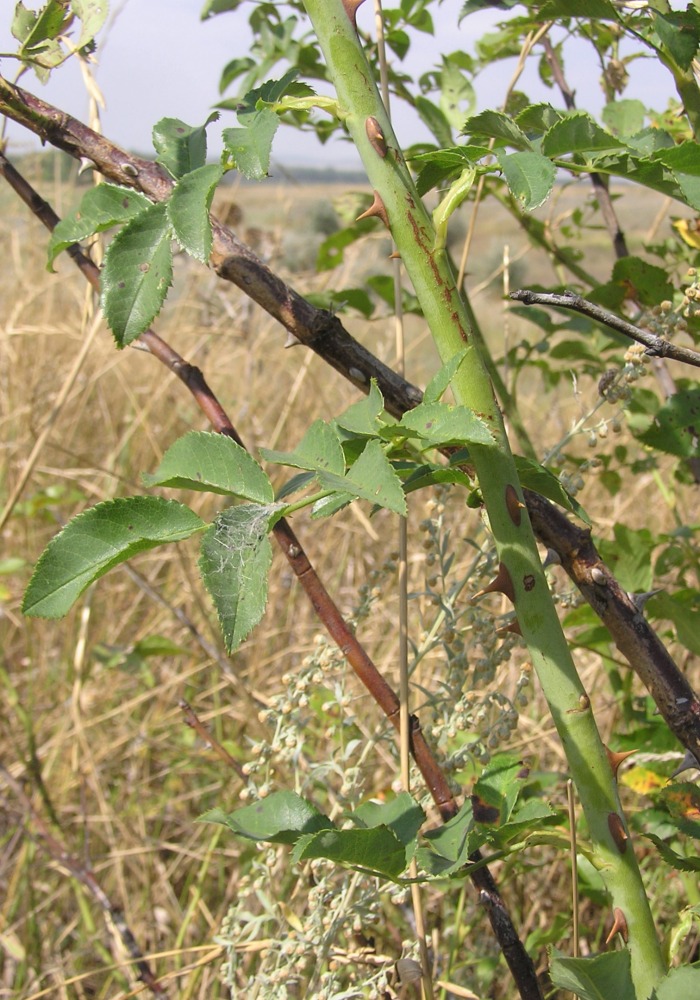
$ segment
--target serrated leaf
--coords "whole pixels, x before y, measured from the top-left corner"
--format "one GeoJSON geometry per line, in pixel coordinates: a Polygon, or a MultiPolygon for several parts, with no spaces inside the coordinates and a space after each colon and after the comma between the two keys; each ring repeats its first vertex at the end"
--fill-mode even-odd
{"type": "Polygon", "coordinates": [[[696,55],[700,41],[700,15],[690,4],[686,11],[654,11],[653,18],[654,26],[664,48],[668,51],[675,62],[684,70],[689,70],[696,55]]]}
{"type": "Polygon", "coordinates": [[[472,797],[473,816],[477,821],[500,827],[509,820],[519,793],[524,776],[522,762],[514,757],[504,754],[496,757],[488,764],[474,786],[472,797]]]}
{"type": "Polygon", "coordinates": [[[700,612],[680,599],[678,595],[673,595],[662,593],[654,596],[648,607],[655,617],[670,619],[676,629],[678,641],[696,656],[700,656],[700,612]]]}
{"type": "Polygon", "coordinates": [[[56,618],[65,615],[83,591],[112,568],[139,553],[159,545],[184,539],[204,527],[204,522],[185,505],[157,497],[142,496],[116,499],[99,504],[74,518],[49,544],[40,558],[24,596],[23,609],[25,614],[37,617],[56,618]]]}
{"type": "Polygon", "coordinates": [[[384,409],[384,402],[382,394],[377,385],[376,380],[372,379],[368,395],[361,400],[347,408],[340,416],[335,419],[337,426],[353,434],[364,436],[375,436],[381,428],[380,417],[384,409]]]}
{"type": "Polygon", "coordinates": [[[463,348],[451,357],[447,363],[442,366],[439,370],[431,379],[424,392],[423,401],[424,404],[438,402],[449,386],[456,374],[467,353],[467,349],[463,348]]]}
{"type": "Polygon", "coordinates": [[[260,180],[268,175],[269,170],[272,141],[279,125],[279,118],[275,113],[267,108],[262,108],[251,117],[246,127],[225,129],[222,133],[226,151],[230,154],[234,166],[248,179],[260,180]]]}
{"type": "Polygon", "coordinates": [[[12,25],[12,34],[22,45],[22,49],[28,51],[48,41],[54,41],[63,30],[70,15],[65,4],[55,0],[48,0],[38,12],[28,10],[20,0],[15,7],[12,25]]]}
{"type": "Polygon", "coordinates": [[[178,243],[188,254],[203,263],[208,262],[212,246],[212,229],[209,213],[216,188],[223,175],[223,169],[217,164],[209,164],[196,169],[186,174],[178,181],[167,204],[168,216],[178,243]]]}
{"type": "Polygon", "coordinates": [[[76,48],[81,50],[90,45],[103,25],[109,12],[108,0],[101,0],[97,2],[93,0],[72,0],[71,7],[75,16],[81,20],[81,30],[79,38],[76,44],[76,48]]]}
{"type": "Polygon", "coordinates": [[[684,966],[672,969],[655,989],[652,994],[651,1000],[678,1000],[682,999],[689,1000],[700,995],[700,965],[695,964],[691,966],[684,966]]]}
{"type": "Polygon", "coordinates": [[[683,458],[697,457],[700,452],[700,388],[680,390],[669,398],[659,409],[655,415],[652,425],[645,431],[637,436],[640,441],[654,449],[683,458]]]}
{"type": "Polygon", "coordinates": [[[540,103],[523,109],[516,117],[516,124],[521,130],[539,135],[543,134],[564,117],[561,112],[556,110],[553,106],[547,103],[540,103]]]}
{"type": "Polygon", "coordinates": [[[576,514],[585,523],[590,526],[592,522],[581,504],[565,490],[556,475],[535,461],[521,456],[515,456],[515,464],[521,484],[524,488],[528,488],[576,514]]]}
{"type": "Polygon", "coordinates": [[[172,281],[171,228],[165,204],[154,204],[132,219],[113,239],[106,252],[102,280],[101,304],[119,347],[127,346],[148,328],[160,310],[172,281]]]}
{"type": "MultiPolygon", "coordinates": [[[[390,829],[407,849],[414,845],[421,827],[426,819],[425,812],[409,793],[402,792],[387,802],[365,802],[350,814],[350,818],[356,823],[369,828],[384,826],[390,829]]],[[[411,860],[407,855],[406,862],[411,860]]]]}
{"type": "Polygon", "coordinates": [[[206,129],[209,124],[218,119],[218,113],[213,113],[202,126],[191,126],[181,120],[173,118],[162,118],[152,129],[152,142],[158,155],[157,160],[174,178],[179,178],[192,171],[204,166],[206,162],[207,146],[206,129]]]}
{"type": "Polygon", "coordinates": [[[646,833],[642,835],[654,844],[664,861],[676,870],[688,872],[700,872],[700,857],[689,857],[683,856],[674,851],[668,844],[659,837],[651,833],[646,833]]]}
{"type": "Polygon", "coordinates": [[[465,406],[451,406],[442,402],[421,403],[403,415],[400,425],[414,432],[424,441],[434,446],[468,444],[479,445],[493,445],[493,435],[485,422],[465,406]]]}
{"type": "Polygon", "coordinates": [[[566,958],[555,954],[551,961],[550,972],[553,985],[561,989],[571,990],[582,1000],[609,1000],[613,997],[617,1000],[636,1000],[636,992],[632,981],[629,950],[625,948],[618,951],[609,952],[590,958],[566,958]]]}
{"type": "Polygon", "coordinates": [[[624,99],[610,102],[603,108],[602,117],[605,124],[614,134],[622,136],[632,136],[642,130],[647,110],[640,100],[624,99]]]}
{"type": "Polygon", "coordinates": [[[406,850],[391,829],[382,826],[372,829],[326,830],[300,840],[292,855],[294,863],[315,858],[324,858],[362,870],[379,873],[391,879],[397,878],[406,868],[406,850]]]}
{"type": "Polygon", "coordinates": [[[216,608],[227,652],[233,652],[262,618],[267,601],[268,574],[272,558],[272,551],[268,534],[281,512],[280,505],[243,504],[229,508],[220,513],[203,537],[199,565],[202,577],[216,608]]]}
{"type": "Polygon", "coordinates": [[[192,431],[180,438],[168,449],[155,473],[143,475],[146,486],[161,486],[190,489],[238,497],[253,503],[270,504],[274,498],[273,488],[268,477],[251,455],[228,436],[211,432],[192,431]]]}
{"type": "Polygon", "coordinates": [[[344,477],[321,471],[318,477],[322,487],[357,497],[405,516],[407,512],[405,497],[400,480],[384,452],[381,444],[377,439],[369,441],[359,457],[353,464],[344,477]]]}
{"type": "Polygon", "coordinates": [[[320,470],[340,475],[345,472],[345,462],[343,450],[337,433],[333,427],[321,420],[315,420],[295,450],[288,452],[261,449],[261,454],[266,460],[274,463],[314,472],[320,470]]]}
{"type": "Polygon", "coordinates": [[[237,834],[251,840],[288,844],[293,844],[303,835],[333,828],[333,823],[315,807],[312,803],[291,791],[280,791],[271,794],[265,798],[229,813],[218,807],[207,812],[198,818],[198,822],[218,823],[225,826],[237,834]]]}
{"type": "Polygon", "coordinates": [[[497,157],[510,191],[525,211],[532,211],[542,205],[551,192],[556,176],[556,168],[549,158],[535,152],[518,152],[510,154],[499,152],[497,157]]]}
{"type": "Polygon", "coordinates": [[[532,144],[526,135],[513,121],[511,117],[501,112],[491,111],[485,111],[467,119],[462,130],[465,135],[493,138],[522,151],[528,151],[532,149],[532,144]]]}
{"type": "Polygon", "coordinates": [[[151,202],[143,195],[130,189],[107,183],[102,183],[95,187],[91,187],[84,195],[77,211],[59,222],[52,232],[48,250],[48,259],[47,268],[53,271],[53,263],[57,255],[69,246],[99,232],[105,231],[115,225],[129,220],[150,206],[151,202]]]}
{"type": "Polygon", "coordinates": [[[573,153],[595,153],[625,149],[625,143],[598,125],[587,112],[581,111],[565,117],[550,128],[543,138],[542,151],[546,156],[555,157],[573,153]]]}
{"type": "Polygon", "coordinates": [[[427,831],[425,837],[431,848],[431,852],[440,856],[447,864],[439,865],[443,874],[448,875],[467,864],[469,860],[469,856],[475,849],[476,845],[474,837],[475,827],[471,800],[466,800],[456,816],[435,830],[427,831]]]}

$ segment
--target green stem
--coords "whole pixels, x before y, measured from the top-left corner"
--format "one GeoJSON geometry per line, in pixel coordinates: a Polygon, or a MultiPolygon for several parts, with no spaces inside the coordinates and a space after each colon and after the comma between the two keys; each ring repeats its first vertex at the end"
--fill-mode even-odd
{"type": "Polygon", "coordinates": [[[518,505],[524,500],[491,382],[474,338],[446,251],[438,247],[431,219],[416,190],[378,92],[354,26],[340,0],[304,0],[319,39],[337,93],[343,118],[362,158],[368,177],[380,200],[379,210],[388,220],[391,231],[444,363],[466,347],[467,355],[451,385],[458,404],[470,407],[487,425],[493,434],[493,445],[470,448],[502,566],[496,586],[513,597],[521,629],[564,748],[588,824],[596,862],[614,903],[626,920],[633,979],[638,1000],[645,1000],[667,971],[619,801],[616,784],[594,718],[589,699],[578,676],[551,598],[526,510],[518,505]]]}

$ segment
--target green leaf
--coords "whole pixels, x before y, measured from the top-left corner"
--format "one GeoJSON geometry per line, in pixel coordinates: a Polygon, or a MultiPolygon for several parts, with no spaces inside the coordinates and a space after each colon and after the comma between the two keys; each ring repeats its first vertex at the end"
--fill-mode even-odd
{"type": "Polygon", "coordinates": [[[700,144],[694,141],[689,140],[680,144],[658,150],[654,155],[654,160],[661,163],[672,171],[683,198],[689,206],[700,211],[700,144]]]}
{"type": "Polygon", "coordinates": [[[550,966],[550,973],[553,985],[560,989],[572,990],[581,1000],[636,1000],[636,993],[631,976],[629,951],[625,948],[619,951],[609,952],[590,958],[571,958],[561,957],[554,952],[550,966]]]}
{"type": "Polygon", "coordinates": [[[63,30],[70,15],[65,4],[57,0],[48,0],[38,12],[28,10],[21,1],[16,4],[11,29],[14,37],[21,42],[23,51],[41,46],[43,42],[55,40],[63,30]]]}
{"type": "Polygon", "coordinates": [[[487,138],[493,138],[522,151],[528,151],[532,149],[532,144],[525,134],[513,121],[511,117],[501,112],[491,111],[484,111],[478,115],[468,118],[463,129],[463,134],[487,138]]]}
{"type": "Polygon", "coordinates": [[[545,135],[543,140],[542,151],[547,156],[556,157],[571,153],[587,153],[625,149],[625,143],[599,126],[587,112],[581,111],[568,116],[552,126],[545,135]]]}
{"type": "Polygon", "coordinates": [[[556,176],[556,168],[550,159],[536,152],[518,152],[511,154],[499,152],[497,157],[509,188],[524,210],[531,211],[543,204],[550,195],[556,176]]]}
{"type": "Polygon", "coordinates": [[[219,118],[218,113],[213,113],[202,126],[191,126],[178,119],[170,118],[161,119],[154,127],[152,133],[152,142],[158,154],[157,161],[176,179],[205,165],[207,149],[206,127],[219,118]]]}
{"type": "Polygon", "coordinates": [[[273,488],[268,477],[249,453],[228,436],[210,432],[191,431],[177,440],[166,452],[155,474],[144,475],[143,479],[147,486],[161,486],[190,489],[238,497],[253,503],[264,504],[271,503],[274,498],[273,488]]]}
{"type": "Polygon", "coordinates": [[[468,112],[473,106],[475,102],[475,96],[474,89],[471,83],[452,59],[443,56],[439,81],[441,90],[440,103],[440,108],[450,126],[458,130],[462,128],[468,112]]]}
{"type": "Polygon", "coordinates": [[[455,376],[467,353],[467,349],[463,348],[451,357],[447,363],[442,366],[439,370],[431,379],[424,392],[423,401],[424,404],[439,402],[445,392],[455,376]]]}
{"type": "Polygon", "coordinates": [[[523,779],[527,776],[527,771],[524,771],[522,761],[509,755],[503,754],[494,758],[486,767],[474,786],[471,798],[474,818],[477,822],[499,827],[508,822],[518,797],[523,779]]]}
{"type": "Polygon", "coordinates": [[[329,472],[342,476],[345,470],[345,458],[338,434],[331,425],[321,420],[315,420],[295,450],[291,452],[284,452],[265,449],[261,449],[261,454],[267,461],[304,470],[329,472]]]}
{"type": "Polygon", "coordinates": [[[203,538],[199,566],[205,584],[214,601],[228,654],[232,653],[244,640],[261,619],[267,602],[268,574],[272,558],[272,551],[268,533],[282,512],[279,504],[264,505],[244,504],[229,508],[220,513],[203,538]]]}
{"type": "Polygon", "coordinates": [[[93,0],[72,0],[71,8],[75,16],[81,20],[81,29],[79,38],[76,44],[76,49],[83,50],[92,45],[95,37],[103,25],[109,12],[109,5],[107,0],[101,0],[97,2],[93,0]]]}
{"type": "Polygon", "coordinates": [[[200,816],[198,821],[224,825],[235,833],[248,839],[276,843],[293,844],[303,835],[334,828],[330,819],[318,811],[312,803],[291,791],[279,791],[271,794],[265,798],[229,813],[217,807],[200,816]]]}
{"type": "Polygon", "coordinates": [[[469,862],[469,855],[476,849],[479,841],[474,837],[475,827],[471,800],[466,800],[457,815],[446,823],[434,830],[427,831],[425,837],[432,851],[449,864],[440,866],[442,874],[448,875],[461,868],[469,862]]]}
{"type": "Polygon", "coordinates": [[[380,441],[375,439],[369,441],[360,456],[353,464],[345,476],[319,471],[319,481],[322,487],[350,494],[355,497],[367,500],[381,507],[386,508],[404,516],[407,512],[405,495],[399,478],[385,454],[380,441]]]}
{"type": "Polygon", "coordinates": [[[654,844],[663,860],[673,868],[678,871],[693,872],[700,872],[700,857],[686,857],[677,853],[664,841],[659,837],[651,833],[646,833],[642,835],[654,844]]]}
{"type": "Polygon", "coordinates": [[[36,617],[56,618],[65,615],[72,605],[88,586],[111,569],[141,552],[162,544],[182,540],[204,527],[204,522],[186,506],[157,497],[143,496],[117,499],[102,503],[78,515],[50,542],[40,558],[24,596],[23,609],[25,614],[36,617]]]}
{"type": "Polygon", "coordinates": [[[393,831],[386,827],[381,826],[372,829],[328,830],[303,838],[298,842],[292,855],[292,859],[295,863],[314,858],[325,858],[364,871],[376,872],[391,879],[397,878],[406,868],[406,850],[393,831]]]}
{"type": "Polygon", "coordinates": [[[101,304],[119,347],[127,346],[148,328],[160,310],[172,281],[171,229],[165,204],[154,204],[132,219],[113,239],[106,251],[102,282],[101,304]]]}
{"type": "Polygon", "coordinates": [[[232,164],[248,179],[260,180],[268,175],[272,142],[279,125],[279,118],[275,113],[267,108],[261,108],[249,121],[246,127],[225,129],[222,134],[225,148],[232,158],[232,164]]]}
{"type": "Polygon", "coordinates": [[[603,108],[602,115],[603,121],[611,132],[617,135],[627,137],[640,132],[643,128],[647,108],[639,100],[629,99],[624,99],[610,102],[603,108]]]}
{"type": "Polygon", "coordinates": [[[665,299],[673,299],[674,287],[664,269],[636,256],[628,256],[616,261],[613,270],[612,280],[624,288],[626,299],[632,294],[644,304],[652,307],[665,299]]]}
{"type": "Polygon", "coordinates": [[[577,17],[588,19],[595,19],[616,21],[618,16],[613,3],[608,0],[550,0],[538,11],[538,18],[544,20],[577,17]]]}
{"type": "Polygon", "coordinates": [[[524,109],[517,115],[515,120],[517,125],[522,131],[536,135],[542,135],[563,118],[563,114],[555,109],[550,104],[541,103],[535,105],[531,105],[524,109]]]}
{"type": "Polygon", "coordinates": [[[689,1000],[700,995],[700,965],[695,964],[672,969],[656,988],[652,994],[651,1000],[678,1000],[682,999],[689,1000]]]}
{"type": "Polygon", "coordinates": [[[689,70],[700,44],[700,15],[690,4],[686,11],[654,11],[653,18],[654,27],[664,47],[681,69],[689,70]]]}
{"type": "Polygon", "coordinates": [[[334,422],[342,429],[356,435],[372,437],[377,435],[381,427],[380,417],[384,409],[384,402],[382,394],[377,385],[376,380],[372,379],[368,395],[356,403],[347,408],[334,422]]]}
{"type": "Polygon", "coordinates": [[[697,457],[700,452],[700,386],[688,389],[680,390],[669,398],[659,409],[655,415],[652,425],[645,431],[638,435],[638,439],[651,448],[683,458],[697,457]]]}
{"type": "Polygon", "coordinates": [[[200,15],[200,20],[205,20],[218,14],[236,10],[243,4],[244,0],[206,0],[200,15]]]}
{"type": "Polygon", "coordinates": [[[441,402],[433,402],[420,404],[403,415],[400,425],[412,431],[425,441],[434,446],[467,444],[482,445],[493,445],[493,437],[486,423],[466,407],[449,405],[441,402]]]}
{"type": "Polygon", "coordinates": [[[681,594],[672,595],[665,593],[655,595],[648,605],[649,610],[657,618],[666,618],[673,622],[676,629],[678,641],[696,656],[700,656],[700,611],[693,608],[691,603],[697,594],[692,590],[688,595],[689,600],[683,600],[681,594]]]}
{"type": "Polygon", "coordinates": [[[420,118],[441,146],[450,146],[454,142],[450,123],[442,109],[423,96],[418,95],[415,100],[415,107],[420,118]]]}
{"type": "Polygon", "coordinates": [[[133,190],[102,182],[96,187],[91,187],[84,195],[77,211],[61,220],[53,230],[49,244],[47,268],[53,271],[53,263],[57,255],[69,246],[99,232],[105,231],[116,224],[123,223],[136,216],[152,204],[145,196],[133,190]]]}
{"type": "Polygon", "coordinates": [[[522,486],[549,499],[575,514],[589,526],[593,523],[584,509],[577,500],[566,491],[556,475],[535,461],[521,456],[515,456],[516,469],[522,486]]]}
{"type": "Polygon", "coordinates": [[[414,853],[419,831],[426,819],[426,814],[409,793],[403,792],[387,802],[365,802],[349,815],[352,820],[367,828],[388,827],[406,848],[405,863],[409,863],[414,853]]]}
{"type": "Polygon", "coordinates": [[[171,197],[167,203],[168,216],[178,243],[191,256],[203,263],[208,262],[212,246],[212,229],[209,213],[215,190],[223,175],[223,170],[218,164],[210,164],[195,169],[181,178],[176,185],[171,197]]]}

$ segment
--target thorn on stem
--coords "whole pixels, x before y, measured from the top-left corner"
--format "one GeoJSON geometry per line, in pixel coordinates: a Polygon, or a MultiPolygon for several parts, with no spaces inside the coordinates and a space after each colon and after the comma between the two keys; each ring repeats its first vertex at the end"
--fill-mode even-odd
{"type": "Polygon", "coordinates": [[[620,853],[625,854],[629,837],[622,819],[616,812],[611,812],[608,816],[608,824],[611,835],[620,853]]]}
{"type": "Polygon", "coordinates": [[[613,776],[617,781],[617,774],[620,766],[628,757],[639,751],[637,750],[632,750],[624,752],[616,752],[611,750],[606,746],[606,752],[613,776]]]}
{"type": "Polygon", "coordinates": [[[366,119],[366,130],[367,136],[372,146],[381,158],[386,158],[388,151],[387,144],[379,123],[376,118],[371,116],[366,119]]]}
{"type": "Polygon", "coordinates": [[[356,29],[356,19],[357,11],[364,0],[343,0],[343,6],[350,22],[356,29]]]}
{"type": "Polygon", "coordinates": [[[515,598],[513,585],[511,575],[505,564],[501,562],[496,576],[493,581],[484,588],[471,596],[470,603],[475,603],[477,599],[487,594],[497,592],[502,593],[513,602],[515,598]]]}
{"type": "Polygon", "coordinates": [[[372,205],[363,213],[357,217],[356,222],[366,218],[379,217],[387,229],[389,229],[389,219],[383,202],[378,192],[375,190],[372,205]]]}
{"type": "Polygon", "coordinates": [[[505,502],[510,517],[515,526],[520,526],[522,519],[522,510],[526,506],[519,498],[515,487],[508,483],[505,492],[505,502]]]}
{"type": "Polygon", "coordinates": [[[284,344],[285,349],[298,345],[302,343],[292,332],[288,332],[287,337],[284,344]]]}
{"type": "Polygon", "coordinates": [[[625,943],[628,943],[628,925],[624,913],[620,908],[616,907],[613,912],[613,923],[610,931],[606,939],[606,944],[610,944],[615,935],[619,932],[625,943]]]}

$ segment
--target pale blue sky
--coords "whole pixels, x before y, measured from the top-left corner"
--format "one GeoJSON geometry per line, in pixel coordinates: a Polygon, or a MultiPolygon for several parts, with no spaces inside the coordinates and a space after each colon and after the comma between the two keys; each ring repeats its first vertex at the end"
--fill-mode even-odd
{"type": "MultiPolygon", "coordinates": [[[[99,45],[95,73],[108,105],[103,115],[103,131],[118,144],[149,154],[152,148],[150,140],[151,126],[163,116],[178,117],[193,125],[203,122],[217,99],[220,71],[230,59],[247,53],[250,39],[247,23],[250,5],[204,22],[199,21],[202,0],[111,0],[111,15],[99,45]]],[[[436,27],[436,39],[420,34],[404,64],[423,72],[435,65],[441,51],[473,50],[474,41],[504,14],[490,11],[471,15],[458,26],[457,17],[463,0],[446,0],[432,11],[436,27]]],[[[275,141],[273,157],[291,165],[307,162],[341,166],[356,164],[350,145],[341,142],[320,150],[313,136],[282,129],[275,141]]],[[[85,119],[87,103],[79,67],[72,61],[58,70],[44,88],[31,73],[24,76],[21,84],[80,119],[85,119]]],[[[632,85],[626,96],[633,96],[658,109],[663,108],[673,91],[665,73],[648,60],[639,60],[630,65],[632,85]]],[[[603,102],[597,82],[599,70],[590,60],[589,50],[570,52],[566,69],[570,84],[577,90],[578,105],[597,111],[603,102]]],[[[479,108],[499,105],[513,70],[515,60],[496,64],[481,75],[476,85],[479,108]]],[[[406,145],[426,136],[420,125],[401,111],[398,103],[394,109],[399,140],[406,145]]],[[[534,100],[549,100],[560,105],[559,93],[545,89],[532,65],[520,85],[534,100]]],[[[9,29],[13,0],[4,0],[5,15],[0,23],[0,52],[15,48],[9,29]]],[[[359,20],[369,28],[373,20],[370,2],[360,8],[359,20]]],[[[214,140],[219,128],[236,124],[230,112],[209,131],[214,140]]],[[[12,127],[10,134],[15,150],[25,141],[23,130],[12,127]]],[[[6,58],[0,68],[11,79],[15,68],[6,58]]],[[[27,6],[39,7],[39,0],[25,0],[27,6]]]]}

